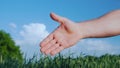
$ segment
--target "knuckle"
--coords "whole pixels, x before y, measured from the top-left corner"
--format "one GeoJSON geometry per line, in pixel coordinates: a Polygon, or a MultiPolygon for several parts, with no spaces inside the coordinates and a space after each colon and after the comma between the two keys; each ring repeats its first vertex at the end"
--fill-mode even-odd
{"type": "Polygon", "coordinates": [[[45,54],[49,54],[49,52],[47,51],[45,51],[45,54]]]}
{"type": "Polygon", "coordinates": [[[55,53],[55,51],[52,51],[51,54],[54,55],[55,53]]]}
{"type": "Polygon", "coordinates": [[[51,44],[54,44],[55,42],[55,40],[53,40],[52,39],[51,44]]]}
{"type": "Polygon", "coordinates": [[[65,17],[63,17],[63,21],[66,21],[69,20],[65,17]]]}
{"type": "Polygon", "coordinates": [[[42,43],[41,41],[40,46],[43,46],[43,42],[42,43]]]}
{"type": "Polygon", "coordinates": [[[44,49],[41,49],[42,52],[44,52],[44,49]]]}

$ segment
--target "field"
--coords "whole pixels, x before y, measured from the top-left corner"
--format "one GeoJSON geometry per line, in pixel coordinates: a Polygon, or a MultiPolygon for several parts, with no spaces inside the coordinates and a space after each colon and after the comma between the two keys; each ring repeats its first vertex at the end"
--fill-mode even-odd
{"type": "Polygon", "coordinates": [[[120,55],[112,55],[106,54],[102,56],[98,57],[86,55],[87,56],[83,56],[81,55],[75,58],[74,58],[71,56],[65,56],[58,54],[60,55],[53,57],[55,58],[51,57],[43,57],[43,55],[41,55],[39,59],[34,56],[33,58],[29,59],[25,59],[22,61],[21,62],[16,59],[17,60],[13,60],[9,58],[6,58],[6,60],[0,60],[0,68],[120,68],[120,55]]]}

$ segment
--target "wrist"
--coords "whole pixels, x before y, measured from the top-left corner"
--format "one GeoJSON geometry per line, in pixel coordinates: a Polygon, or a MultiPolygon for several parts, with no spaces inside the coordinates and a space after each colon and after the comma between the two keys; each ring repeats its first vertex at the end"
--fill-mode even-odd
{"type": "Polygon", "coordinates": [[[78,31],[79,35],[80,40],[82,37],[82,39],[87,38],[86,31],[85,26],[84,28],[84,23],[77,23],[77,24],[79,28],[79,33],[78,31]]]}
{"type": "Polygon", "coordinates": [[[79,28],[79,32],[81,36],[81,38],[90,38],[94,36],[95,32],[95,28],[94,27],[96,26],[92,25],[97,22],[97,19],[94,20],[86,21],[78,23],[77,24],[79,28]]]}

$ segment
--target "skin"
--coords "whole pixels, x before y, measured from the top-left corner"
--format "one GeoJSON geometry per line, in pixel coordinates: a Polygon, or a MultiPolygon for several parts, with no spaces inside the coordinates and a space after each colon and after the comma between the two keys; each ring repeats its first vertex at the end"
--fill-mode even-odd
{"type": "Polygon", "coordinates": [[[98,38],[109,37],[113,36],[120,35],[120,10],[116,10],[111,12],[110,12],[101,17],[91,20],[78,23],[77,23],[66,18],[55,14],[56,13],[51,13],[50,15],[53,20],[59,23],[60,23],[59,27],[56,29],[40,43],[41,51],[43,53],[47,55],[49,54],[53,56],[54,55],[65,49],[70,47],[77,43],[80,40],[86,38],[98,38]]]}

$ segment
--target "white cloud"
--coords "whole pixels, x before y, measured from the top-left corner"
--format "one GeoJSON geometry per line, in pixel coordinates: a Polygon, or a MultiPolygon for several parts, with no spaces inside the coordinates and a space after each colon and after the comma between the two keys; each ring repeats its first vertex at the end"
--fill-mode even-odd
{"type": "Polygon", "coordinates": [[[76,45],[72,47],[67,49],[68,50],[63,50],[66,51],[65,54],[69,52],[70,50],[70,52],[76,54],[74,55],[79,55],[81,53],[85,53],[87,55],[94,55],[99,56],[107,53],[112,54],[120,54],[119,50],[120,48],[120,46],[116,46],[112,45],[106,41],[97,39],[86,39],[82,40],[76,44],[76,45]]]}
{"type": "Polygon", "coordinates": [[[47,30],[46,31],[46,26],[44,24],[38,23],[31,23],[27,25],[23,25],[23,28],[19,33],[21,37],[21,39],[17,39],[15,40],[18,45],[20,45],[21,49],[26,55],[31,57],[32,56],[34,55],[32,54],[36,54],[40,53],[39,46],[40,41],[43,39],[49,34],[47,30]]]}
{"type": "Polygon", "coordinates": [[[35,45],[38,40],[39,42],[49,34],[47,30],[46,31],[46,26],[44,24],[36,23],[30,23],[32,24],[25,25],[23,26],[23,30],[20,31],[20,35],[22,36],[24,40],[21,40],[21,44],[24,44],[35,45]]]}

